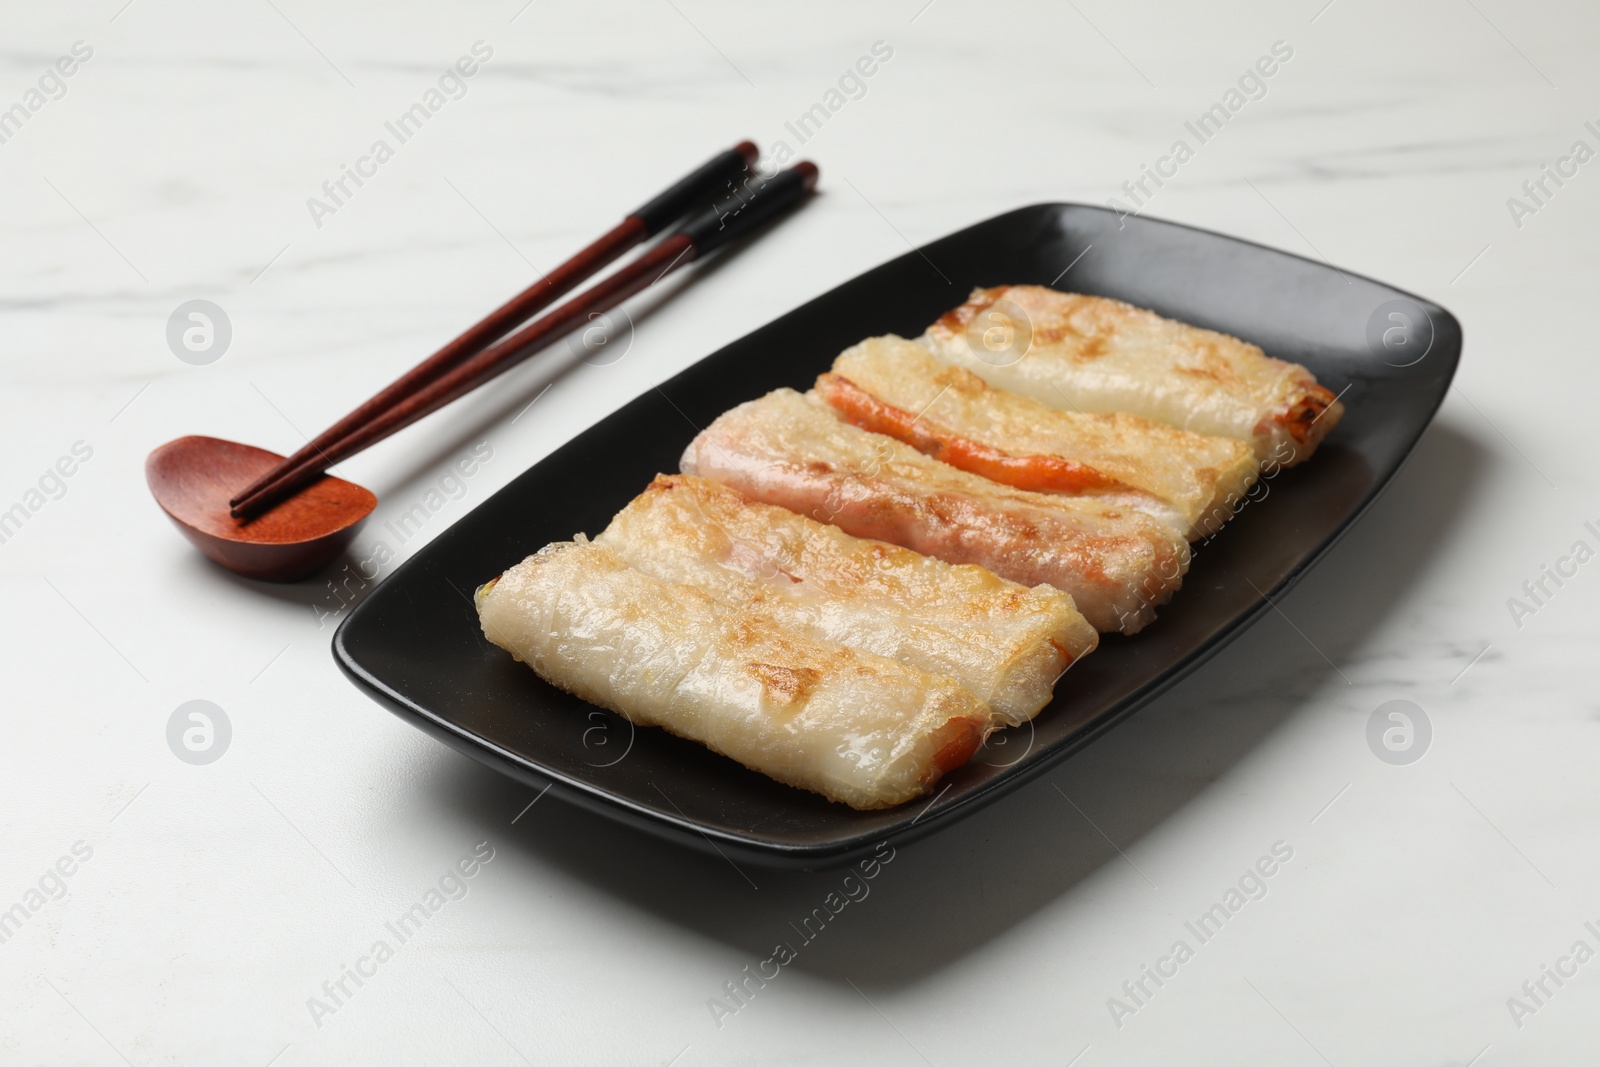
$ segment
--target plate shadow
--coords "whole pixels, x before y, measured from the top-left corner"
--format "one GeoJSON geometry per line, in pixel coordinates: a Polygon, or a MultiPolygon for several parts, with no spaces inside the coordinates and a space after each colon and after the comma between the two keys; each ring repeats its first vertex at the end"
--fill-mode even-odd
{"type": "Polygon", "coordinates": [[[843,883],[848,869],[812,873],[755,868],[672,844],[564,802],[542,804],[506,836],[506,820],[537,794],[526,787],[440,746],[440,774],[427,776],[435,803],[488,831],[532,865],[556,866],[622,905],[747,954],[752,965],[769,957],[780,940],[799,949],[791,967],[832,982],[892,992],[946,968],[1067,894],[1104,865],[1125,863],[1120,855],[1209,788],[1325,687],[1343,681],[1328,661],[1348,664],[1433,563],[1479,491],[1489,449],[1449,422],[1435,422],[1386,491],[1317,567],[1279,605],[1307,634],[1303,637],[1271,611],[1225,649],[1102,738],[1036,780],[935,835],[899,848],[858,904],[846,906],[810,944],[794,926],[843,883]]]}

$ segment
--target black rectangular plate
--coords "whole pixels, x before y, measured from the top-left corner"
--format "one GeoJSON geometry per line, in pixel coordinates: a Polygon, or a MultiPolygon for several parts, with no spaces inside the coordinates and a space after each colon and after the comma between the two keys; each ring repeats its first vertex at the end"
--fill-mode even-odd
{"type": "Polygon", "coordinates": [[[729,345],[636,399],[548,456],[435,539],[373,591],[338,629],[332,645],[339,664],[359,686],[411,723],[498,771],[656,835],[769,866],[816,868],[849,862],[883,840],[904,841],[949,825],[1045,771],[1211,656],[1259,615],[1342,535],[1396,473],[1440,405],[1459,361],[1462,331],[1452,315],[1427,301],[1312,260],[1192,228],[1076,204],[1039,204],[994,217],[875,268],[729,345]],[[548,542],[597,532],[659,472],[673,471],[691,436],[728,408],[782,386],[805,390],[843,348],[870,335],[914,335],[980,285],[1034,283],[1116,298],[1259,344],[1271,355],[1304,364],[1342,398],[1349,412],[1312,461],[1270,479],[1221,534],[1198,549],[1181,591],[1137,637],[1110,636],[1060,681],[1054,701],[1030,725],[997,734],[934,800],[865,814],[768,779],[693,743],[629,723],[557,690],[482,637],[470,599],[473,589],[548,542]],[[1410,341],[1391,352],[1370,338],[1409,325],[1410,341]]]}

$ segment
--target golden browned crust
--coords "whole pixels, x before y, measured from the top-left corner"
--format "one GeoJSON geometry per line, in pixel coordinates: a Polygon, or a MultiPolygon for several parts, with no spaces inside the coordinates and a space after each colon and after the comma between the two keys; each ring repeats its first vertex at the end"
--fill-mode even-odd
{"type": "Polygon", "coordinates": [[[872,653],[796,633],[761,602],[727,604],[687,586],[658,580],[627,564],[608,547],[587,541],[552,544],[506,572],[477,598],[484,635],[563,690],[624,715],[639,726],[657,726],[700,743],[775,779],[862,809],[889,807],[925,794],[943,773],[960,765],[993,726],[985,705],[953,680],[872,653]]]}
{"type": "Polygon", "coordinates": [[[596,538],[633,566],[662,580],[687,584],[724,602],[759,603],[797,633],[859,648],[953,678],[989,704],[997,722],[1013,726],[1029,719],[1050,699],[1052,683],[1069,664],[1095,648],[1098,636],[1064,592],[1048,586],[1026,588],[978,566],[950,564],[893,544],[860,538],[778,506],[753,500],[729,487],[701,477],[661,474],[596,538]]]}
{"type": "Polygon", "coordinates": [[[1137,632],[1179,585],[1189,559],[1186,541],[1171,527],[1117,501],[1023,491],[943,464],[890,437],[861,430],[837,419],[820,399],[806,398],[790,390],[780,390],[726,412],[694,441],[684,455],[683,469],[731,485],[745,495],[825,521],[859,537],[891,542],[949,562],[977,564],[1023,585],[1050,584],[1069,593],[1080,612],[1100,631],[1137,632]]]}
{"type": "Polygon", "coordinates": [[[1231,336],[1169,319],[1121,301],[1033,286],[999,286],[974,291],[966,303],[938,318],[921,340],[941,358],[968,368],[993,385],[1027,395],[1050,406],[1089,412],[1125,411],[1198,432],[1250,441],[1260,462],[1289,466],[1307,459],[1340,418],[1343,409],[1304,367],[1268,357],[1259,347],[1231,336]],[[1003,321],[1027,342],[1025,352],[1007,352],[998,360],[982,349],[983,327],[992,319],[1003,321]]]}
{"type": "Polygon", "coordinates": [[[871,338],[847,349],[835,362],[833,371],[818,377],[817,393],[855,426],[891,435],[933,457],[984,477],[1027,490],[1115,497],[1174,525],[1191,539],[1214,532],[1227,501],[1240,499],[1257,477],[1257,464],[1250,444],[1234,439],[1192,433],[1123,412],[1092,414],[1056,409],[1031,398],[992,387],[965,368],[943,364],[923,345],[893,336],[871,338]]]}

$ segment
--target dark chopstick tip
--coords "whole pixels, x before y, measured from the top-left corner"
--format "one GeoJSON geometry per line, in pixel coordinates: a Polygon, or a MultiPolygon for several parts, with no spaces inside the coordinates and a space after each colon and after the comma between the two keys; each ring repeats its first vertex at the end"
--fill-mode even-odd
{"type": "Polygon", "coordinates": [[[759,160],[760,152],[758,147],[753,141],[745,140],[735,145],[733,150],[742,156],[745,160],[747,165],[753,165],[759,160]]]}
{"type": "Polygon", "coordinates": [[[805,191],[809,193],[813,192],[816,186],[819,175],[819,168],[813,163],[809,161],[802,161],[795,164],[791,170],[801,175],[805,191]]]}

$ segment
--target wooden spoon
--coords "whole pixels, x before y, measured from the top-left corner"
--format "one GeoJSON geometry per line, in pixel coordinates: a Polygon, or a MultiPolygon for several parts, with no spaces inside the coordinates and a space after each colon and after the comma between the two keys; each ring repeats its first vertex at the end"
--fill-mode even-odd
{"type": "Polygon", "coordinates": [[[146,462],[147,483],[157,502],[191,542],[215,562],[246,577],[287,583],[309,576],[337,556],[351,541],[360,522],[376,507],[376,496],[358,485],[324,474],[326,468],[381,440],[487,382],[550,343],[714,249],[759,230],[767,222],[803,202],[815,187],[818,171],[814,164],[803,162],[752,183],[738,197],[701,212],[629,264],[514,333],[443,370],[430,356],[428,377],[406,376],[404,396],[297,465],[259,448],[210,437],[187,436],[152,451],[146,462]],[[242,486],[256,488],[255,496],[234,503],[242,486]]]}
{"type": "Polygon", "coordinates": [[[178,528],[204,555],[223,567],[247,577],[274,582],[293,582],[309,576],[338,556],[353,539],[361,523],[378,504],[373,492],[328,474],[265,513],[245,520],[230,516],[229,499],[241,487],[282,462],[283,456],[244,444],[203,436],[185,436],[163,445],[148,455],[145,467],[147,483],[155,499],[178,528]]]}

